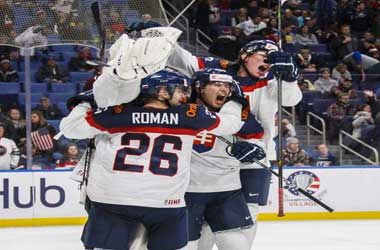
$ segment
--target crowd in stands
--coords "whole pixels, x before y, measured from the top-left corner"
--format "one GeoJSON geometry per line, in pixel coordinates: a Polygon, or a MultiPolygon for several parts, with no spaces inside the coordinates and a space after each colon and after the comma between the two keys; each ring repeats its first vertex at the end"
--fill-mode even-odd
{"type": "MultiPolygon", "coordinates": [[[[379,149],[380,129],[380,123],[376,118],[379,108],[378,97],[380,93],[380,65],[379,61],[380,41],[380,4],[373,0],[308,1],[296,0],[288,1],[284,4],[281,19],[281,34],[277,22],[277,1],[248,0],[244,1],[232,0],[205,0],[198,3],[198,11],[194,11],[194,25],[210,36],[213,40],[210,47],[210,52],[229,60],[236,60],[237,52],[240,47],[249,40],[258,39],[267,39],[278,41],[280,34],[284,50],[292,54],[302,72],[298,83],[304,94],[304,98],[297,108],[299,118],[302,124],[306,122],[306,113],[310,111],[323,118],[327,125],[327,137],[330,144],[337,145],[339,131],[344,130],[353,136],[379,149]]],[[[370,153],[354,140],[348,138],[343,142],[367,157],[370,153]]]]}
{"type": "MultiPolygon", "coordinates": [[[[201,30],[213,39],[209,49],[211,53],[231,61],[236,60],[240,47],[252,39],[267,39],[278,41],[280,33],[284,50],[292,54],[302,73],[298,83],[304,94],[304,99],[297,107],[297,115],[302,124],[306,121],[305,114],[310,111],[322,117],[328,125],[328,138],[330,144],[336,144],[339,131],[343,129],[357,138],[377,147],[380,136],[380,104],[377,97],[380,93],[380,52],[380,5],[374,0],[307,1],[297,0],[290,0],[284,3],[280,31],[278,26],[277,13],[277,1],[245,0],[199,0],[187,14],[194,27],[201,30]]],[[[32,132],[39,131],[40,136],[46,132],[51,135],[56,134],[58,121],[68,112],[65,102],[68,97],[84,89],[90,88],[92,81],[85,87],[86,80],[99,73],[97,68],[88,64],[87,61],[97,59],[96,52],[89,47],[73,46],[68,49],[49,46],[36,50],[31,62],[32,80],[32,132]]],[[[0,0],[0,43],[23,46],[40,45],[64,41],[93,41],[94,31],[85,24],[81,11],[88,10],[87,1],[30,1],[0,0]],[[24,13],[26,17],[20,18],[20,13],[24,13]]],[[[14,141],[18,148],[21,164],[25,157],[24,84],[25,71],[23,58],[15,47],[0,46],[0,83],[18,83],[18,91],[0,94],[9,94],[7,102],[2,104],[0,123],[4,131],[2,136],[14,141]]],[[[85,143],[72,141],[64,138],[60,141],[53,141],[52,147],[33,146],[33,165],[45,168],[52,168],[73,165],[85,148],[85,143]]],[[[337,164],[335,159],[331,159],[327,146],[323,144],[316,146],[314,153],[301,148],[293,125],[286,118],[282,122],[284,130],[282,136],[288,140],[284,148],[288,165],[310,164],[317,165],[326,165],[337,164]],[[320,163],[322,158],[332,164],[320,163]]],[[[151,15],[144,13],[138,13],[138,17],[130,21],[125,18],[131,14],[110,5],[104,8],[106,37],[108,41],[112,42],[125,32],[133,36],[142,29],[161,25],[153,21],[151,15]]],[[[366,150],[354,141],[346,142],[366,154],[366,150]]],[[[188,1],[179,1],[171,0],[173,4],[184,6],[188,1]]]]}

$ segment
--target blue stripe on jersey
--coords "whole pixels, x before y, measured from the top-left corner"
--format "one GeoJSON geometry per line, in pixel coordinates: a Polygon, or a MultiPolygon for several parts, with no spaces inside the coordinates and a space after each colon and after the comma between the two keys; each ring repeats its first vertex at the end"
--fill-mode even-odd
{"type": "Polygon", "coordinates": [[[236,134],[239,137],[246,139],[258,139],[262,138],[264,134],[264,130],[260,122],[258,122],[255,116],[251,113],[250,113],[247,120],[246,121],[242,127],[236,134]]]}
{"type": "Polygon", "coordinates": [[[92,112],[87,115],[86,119],[89,124],[97,129],[111,133],[126,132],[130,131],[151,132],[163,133],[186,134],[195,135],[198,131],[206,129],[210,130],[218,126],[219,122],[219,117],[201,106],[190,104],[182,105],[165,109],[158,109],[141,107],[130,104],[123,104],[92,112]]]}

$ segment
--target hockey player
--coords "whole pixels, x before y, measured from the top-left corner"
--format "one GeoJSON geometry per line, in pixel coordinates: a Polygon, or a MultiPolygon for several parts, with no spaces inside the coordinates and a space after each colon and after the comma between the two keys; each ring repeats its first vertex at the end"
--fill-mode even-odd
{"type": "Polygon", "coordinates": [[[95,137],[96,149],[90,171],[87,191],[92,204],[83,236],[84,244],[99,249],[128,249],[131,233],[138,222],[144,225],[148,232],[148,249],[166,250],[183,249],[187,242],[187,219],[184,198],[190,175],[189,165],[193,140],[197,133],[206,130],[217,135],[233,134],[241,128],[241,105],[234,100],[241,101],[245,99],[236,91],[229,97],[230,101],[226,103],[220,113],[215,113],[202,106],[191,104],[171,106],[174,100],[180,100],[186,96],[182,91],[186,84],[186,76],[164,70],[142,79],[140,97],[134,103],[118,105],[91,112],[89,103],[78,104],[67,117],[62,120],[60,127],[66,137],[80,139],[95,137]]]}
{"type": "MultiPolygon", "coordinates": [[[[295,106],[302,98],[302,94],[297,84],[298,70],[290,54],[279,51],[279,47],[273,42],[268,40],[258,40],[247,43],[241,50],[237,62],[233,63],[217,58],[210,57],[202,58],[194,56],[177,45],[167,62],[169,66],[187,74],[191,74],[199,69],[208,68],[221,68],[232,74],[239,83],[243,90],[244,94],[248,96],[251,111],[261,123],[264,129],[264,139],[267,155],[266,164],[269,165],[269,161],[276,160],[275,144],[273,140],[275,133],[275,116],[277,112],[277,93],[278,83],[272,72],[281,73],[283,77],[282,86],[282,106],[295,106]]],[[[267,170],[257,167],[253,164],[249,168],[240,171],[242,188],[249,206],[252,218],[255,222],[258,212],[259,205],[266,205],[270,182],[270,174],[267,170]]],[[[212,249],[212,244],[204,242],[200,250],[212,249]]],[[[255,229],[251,234],[247,236],[252,243],[255,236],[255,229]]]]}
{"type": "MultiPolygon", "coordinates": [[[[215,236],[215,241],[219,250],[251,250],[251,245],[246,236],[252,228],[253,223],[241,188],[239,170],[240,172],[240,162],[253,162],[252,157],[258,160],[265,158],[265,152],[260,146],[244,141],[240,141],[233,144],[231,152],[226,152],[226,143],[207,131],[198,133],[194,141],[193,152],[191,159],[191,174],[190,183],[185,196],[186,203],[188,207],[189,219],[189,250],[197,250],[203,222],[207,222],[215,236]],[[252,152],[249,156],[237,155],[244,148],[246,152],[247,146],[252,152]]],[[[193,77],[193,93],[196,98],[195,102],[213,111],[219,111],[231,92],[234,80],[224,69],[205,69],[195,73],[193,77]]],[[[242,128],[235,136],[241,140],[248,139],[252,142],[262,145],[263,128],[253,115],[245,113],[245,123],[242,128]]],[[[230,140],[232,136],[224,137],[230,140]]]]}
{"type": "Polygon", "coordinates": [[[4,123],[0,123],[0,170],[8,170],[15,169],[17,166],[19,161],[20,155],[19,149],[18,148],[13,140],[4,137],[5,127],[4,123]]]}

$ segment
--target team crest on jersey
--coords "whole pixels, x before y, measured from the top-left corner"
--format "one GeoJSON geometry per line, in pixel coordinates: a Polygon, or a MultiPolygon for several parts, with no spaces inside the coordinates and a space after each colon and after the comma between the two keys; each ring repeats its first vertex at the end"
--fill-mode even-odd
{"type": "Polygon", "coordinates": [[[216,137],[212,134],[209,134],[205,132],[202,132],[197,134],[193,142],[193,150],[194,150],[199,153],[202,153],[210,151],[214,146],[215,141],[216,137]]]}
{"type": "Polygon", "coordinates": [[[320,181],[319,177],[315,174],[311,172],[307,171],[298,171],[293,173],[288,177],[286,181],[286,185],[289,187],[288,189],[291,194],[298,196],[299,194],[297,187],[301,188],[310,194],[314,194],[320,187],[320,181]]]}

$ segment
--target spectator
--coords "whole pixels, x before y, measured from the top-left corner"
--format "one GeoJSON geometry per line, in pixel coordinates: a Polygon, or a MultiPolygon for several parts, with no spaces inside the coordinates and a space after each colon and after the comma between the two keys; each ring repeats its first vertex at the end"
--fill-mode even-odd
{"type": "Polygon", "coordinates": [[[347,0],[340,0],[337,6],[336,15],[336,19],[339,25],[341,25],[346,24],[351,22],[351,20],[353,13],[354,10],[351,1],[347,0]]]}
{"type": "Polygon", "coordinates": [[[284,25],[282,29],[282,34],[283,42],[287,44],[294,44],[295,42],[295,35],[294,30],[292,25],[288,24],[289,25],[284,25]]]}
{"type": "Polygon", "coordinates": [[[296,34],[295,38],[295,42],[296,44],[311,45],[318,45],[319,43],[315,35],[309,32],[309,30],[308,26],[304,25],[300,27],[298,34],[296,34]]]}
{"type": "Polygon", "coordinates": [[[4,59],[0,61],[0,82],[16,82],[20,79],[19,78],[17,71],[12,69],[12,67],[9,60],[8,59],[4,59]]]}
{"type": "Polygon", "coordinates": [[[302,92],[307,91],[315,91],[315,87],[314,86],[310,81],[306,79],[302,76],[301,75],[297,82],[302,92]]]}
{"type": "Polygon", "coordinates": [[[14,141],[10,139],[4,137],[5,129],[5,128],[4,124],[0,123],[0,170],[8,170],[16,168],[18,165],[20,154],[19,150],[16,145],[14,141]]]}
{"type": "Polygon", "coordinates": [[[56,130],[49,124],[48,124],[46,120],[40,111],[36,110],[32,110],[31,114],[32,132],[32,142],[34,147],[33,158],[33,165],[38,165],[42,168],[51,168],[55,163],[52,156],[55,146],[55,141],[51,138],[56,134],[56,130]],[[37,139],[43,137],[44,139],[44,143],[42,143],[37,139]]]}
{"type": "Polygon", "coordinates": [[[328,122],[328,137],[330,144],[332,144],[336,143],[338,136],[339,132],[341,129],[346,130],[350,130],[350,129],[347,125],[347,123],[350,117],[348,116],[352,116],[354,111],[354,107],[350,104],[349,103],[349,95],[344,93],[343,93],[339,95],[338,100],[337,102],[329,106],[327,110],[328,122]]]}
{"type": "Polygon", "coordinates": [[[365,129],[375,129],[374,120],[372,116],[371,109],[370,105],[366,104],[364,104],[359,106],[357,111],[353,118],[352,126],[353,126],[352,136],[356,138],[361,138],[362,136],[362,130],[365,129]]]}
{"type": "Polygon", "coordinates": [[[293,11],[290,9],[286,9],[284,14],[282,18],[282,22],[284,28],[286,26],[291,26],[293,29],[298,27],[298,21],[296,16],[294,16],[293,11]]]}
{"type": "Polygon", "coordinates": [[[21,115],[21,111],[17,107],[13,107],[8,110],[8,116],[13,126],[14,130],[14,141],[18,144],[23,140],[25,139],[26,135],[26,125],[25,121],[22,117],[21,115]]]}
{"type": "Polygon", "coordinates": [[[336,158],[329,150],[328,146],[325,144],[320,144],[315,147],[316,151],[316,153],[311,156],[310,159],[311,165],[316,166],[328,167],[329,166],[335,166],[339,165],[336,158]]]}
{"type": "Polygon", "coordinates": [[[339,81],[338,85],[337,87],[333,87],[331,91],[335,96],[339,96],[339,95],[344,93],[349,95],[349,98],[352,99],[356,98],[357,96],[354,90],[353,91],[352,81],[351,79],[345,78],[341,78],[339,81]]]}
{"type": "Polygon", "coordinates": [[[46,63],[41,66],[36,74],[36,78],[38,82],[55,83],[63,83],[68,81],[69,80],[69,76],[68,72],[58,65],[53,57],[49,57],[46,63]]]}
{"type": "Polygon", "coordinates": [[[6,34],[3,35],[9,35],[9,32],[13,29],[14,25],[13,21],[14,17],[12,13],[12,10],[8,4],[7,1],[3,0],[0,0],[0,30],[6,34]]]}
{"type": "Polygon", "coordinates": [[[338,82],[330,77],[330,69],[326,67],[320,69],[321,77],[320,77],[315,81],[314,85],[316,90],[321,92],[323,94],[330,94],[333,87],[336,87],[338,84],[338,82]]]}
{"type": "Polygon", "coordinates": [[[301,149],[299,144],[299,140],[297,138],[293,137],[288,137],[286,140],[286,145],[287,143],[286,149],[283,149],[284,165],[287,166],[302,166],[309,165],[309,158],[305,150],[301,149]]]}
{"type": "Polygon", "coordinates": [[[348,70],[346,65],[342,63],[340,63],[333,69],[332,74],[332,78],[338,81],[339,82],[341,78],[350,79],[352,79],[351,74],[348,70]]]}
{"type": "Polygon", "coordinates": [[[282,130],[283,137],[295,137],[296,135],[296,131],[294,127],[290,122],[288,119],[282,119],[282,124],[283,132],[282,130]]]}
{"type": "Polygon", "coordinates": [[[78,164],[80,157],[79,150],[76,144],[72,143],[71,143],[67,145],[67,146],[62,160],[59,160],[56,167],[59,168],[73,168],[78,164]]]}
{"type": "Polygon", "coordinates": [[[380,124],[380,104],[376,97],[375,93],[373,91],[367,90],[365,90],[363,91],[367,100],[367,103],[370,105],[372,114],[373,114],[374,119],[376,124],[380,124]]]}
{"type": "Polygon", "coordinates": [[[258,0],[250,0],[246,1],[248,2],[247,4],[248,16],[251,17],[259,15],[259,7],[258,0]]]}
{"type": "Polygon", "coordinates": [[[111,29],[111,30],[116,32],[119,34],[123,34],[126,28],[126,24],[125,23],[122,19],[119,12],[115,11],[116,10],[111,10],[110,16],[110,20],[108,21],[108,25],[111,29]]]}
{"type": "Polygon", "coordinates": [[[301,48],[297,54],[297,56],[295,60],[299,68],[304,71],[309,72],[316,72],[320,64],[321,64],[319,59],[317,55],[312,55],[309,48],[301,48]]]}
{"type": "Polygon", "coordinates": [[[250,15],[251,18],[247,21],[240,23],[234,27],[237,27],[241,29],[242,29],[245,35],[248,36],[252,33],[260,30],[266,28],[266,23],[263,22],[260,16],[255,16],[251,17],[250,15]]]}
{"type": "Polygon", "coordinates": [[[201,30],[205,33],[209,35],[210,29],[209,15],[211,14],[210,5],[208,1],[209,0],[201,0],[198,2],[197,9],[195,19],[195,27],[201,30]]]}
{"type": "Polygon", "coordinates": [[[34,109],[40,111],[45,119],[51,120],[55,120],[60,119],[63,117],[62,111],[58,108],[56,104],[52,104],[49,98],[47,97],[41,97],[39,103],[34,109]]]}
{"type": "Polygon", "coordinates": [[[94,66],[87,64],[87,61],[90,61],[94,59],[91,53],[91,51],[89,47],[85,47],[81,49],[77,56],[78,57],[73,57],[70,59],[68,69],[69,67],[69,71],[92,71],[96,68],[94,66]]]}
{"type": "Polygon", "coordinates": [[[331,51],[335,56],[338,60],[342,60],[345,56],[358,49],[358,39],[351,35],[350,28],[349,24],[345,24],[341,26],[340,31],[340,32],[337,37],[332,40],[330,44],[331,51]]]}
{"type": "Polygon", "coordinates": [[[372,18],[364,1],[358,1],[352,17],[351,26],[353,34],[359,37],[366,31],[368,31],[371,26],[372,18]]]}
{"type": "Polygon", "coordinates": [[[215,39],[213,41],[210,47],[209,52],[217,56],[231,61],[235,61],[237,58],[238,53],[240,49],[239,42],[237,39],[237,37],[232,34],[231,28],[227,27],[223,29],[222,34],[215,39]]]}
{"type": "Polygon", "coordinates": [[[1,108],[0,111],[0,123],[2,123],[5,128],[5,132],[4,137],[14,140],[15,138],[15,130],[13,126],[11,121],[10,121],[6,115],[1,112],[1,108]]]}
{"type": "Polygon", "coordinates": [[[231,22],[231,26],[235,26],[240,23],[247,21],[250,19],[247,14],[248,14],[248,12],[246,8],[240,8],[238,12],[232,17],[231,22]]]}

